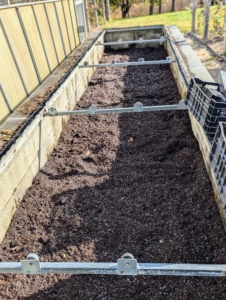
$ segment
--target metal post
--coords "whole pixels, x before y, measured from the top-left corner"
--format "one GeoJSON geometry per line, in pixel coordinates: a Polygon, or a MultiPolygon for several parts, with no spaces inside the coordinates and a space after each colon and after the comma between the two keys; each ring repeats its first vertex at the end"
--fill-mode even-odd
{"type": "Polygon", "coordinates": [[[8,98],[6,95],[6,94],[1,83],[0,84],[0,90],[2,94],[6,104],[11,113],[13,113],[13,110],[8,98]]]}
{"type": "Polygon", "coordinates": [[[67,56],[65,47],[63,37],[61,28],[59,20],[58,12],[57,11],[56,2],[53,2],[55,12],[58,25],[59,33],[60,31],[61,40],[64,52],[65,57],[66,59],[66,55],[67,56]]]}
{"type": "Polygon", "coordinates": [[[34,6],[32,5],[31,5],[34,17],[36,24],[36,25],[38,29],[39,34],[42,45],[46,60],[48,65],[49,70],[50,74],[52,72],[50,64],[47,53],[45,47],[42,35],[40,28],[40,27],[37,17],[34,6]]]}
{"type": "Polygon", "coordinates": [[[55,42],[52,30],[50,23],[50,22],[46,6],[46,3],[44,3],[44,8],[47,19],[48,25],[50,30],[51,38],[53,43],[55,54],[57,59],[58,65],[60,64],[58,55],[55,42]]]}
{"type": "Polygon", "coordinates": [[[224,27],[225,31],[224,36],[224,48],[223,52],[225,55],[226,51],[226,14],[225,12],[224,23],[224,27]]]}
{"type": "Polygon", "coordinates": [[[65,22],[67,34],[70,48],[70,53],[72,50],[71,43],[69,33],[67,22],[66,18],[65,13],[63,2],[63,0],[61,0],[63,14],[65,22]]]}
{"type": "Polygon", "coordinates": [[[3,32],[4,35],[6,40],[12,56],[17,69],[19,75],[23,85],[25,91],[27,96],[29,96],[29,92],[24,79],[19,66],[16,56],[14,52],[10,41],[8,37],[7,32],[1,18],[0,19],[0,24],[2,28],[3,32]]]}
{"type": "Polygon", "coordinates": [[[18,7],[16,7],[16,10],[21,27],[27,44],[28,48],[33,64],[34,68],[36,72],[37,77],[40,84],[42,82],[35,59],[31,46],[29,40],[24,24],[18,7]]]}
{"type": "Polygon", "coordinates": [[[84,4],[85,14],[86,24],[87,30],[89,33],[90,29],[90,25],[88,13],[87,3],[86,0],[84,0],[84,4]]]}

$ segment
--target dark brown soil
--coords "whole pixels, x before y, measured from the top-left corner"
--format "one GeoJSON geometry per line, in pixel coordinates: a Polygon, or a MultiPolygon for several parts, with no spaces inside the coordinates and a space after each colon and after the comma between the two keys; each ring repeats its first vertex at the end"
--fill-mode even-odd
{"type": "MultiPolygon", "coordinates": [[[[226,237],[214,199],[213,193],[197,142],[193,136],[187,111],[171,111],[166,112],[114,115],[71,117],[69,123],[64,129],[58,145],[44,168],[36,177],[32,186],[26,194],[15,216],[0,250],[1,261],[17,261],[25,258],[29,252],[36,252],[42,261],[94,261],[115,262],[124,252],[131,252],[140,262],[207,263],[226,264],[226,237]]],[[[148,276],[132,277],[77,275],[46,275],[40,276],[0,275],[0,299],[153,299],[226,299],[226,279],[222,278],[159,277],[148,276]]],[[[84,95],[77,108],[88,108],[92,102],[99,107],[114,107],[131,106],[138,100],[145,105],[168,104],[178,103],[180,96],[168,65],[150,66],[97,69],[84,95]]],[[[144,48],[127,50],[119,52],[107,51],[101,62],[138,60],[139,56],[149,60],[164,59],[167,55],[163,48],[155,49],[144,48]]]]}

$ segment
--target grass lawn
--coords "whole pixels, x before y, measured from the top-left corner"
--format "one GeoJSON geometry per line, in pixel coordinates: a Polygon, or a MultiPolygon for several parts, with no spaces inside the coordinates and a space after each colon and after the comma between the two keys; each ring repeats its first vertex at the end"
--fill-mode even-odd
{"type": "MultiPolygon", "coordinates": [[[[176,25],[180,30],[182,33],[190,32],[191,28],[191,11],[189,10],[185,10],[183,11],[171,13],[166,13],[154,15],[145,16],[132,18],[115,20],[106,24],[102,27],[103,29],[107,28],[128,27],[138,26],[159,25],[161,24],[166,25],[176,25]]],[[[197,18],[200,13],[202,9],[200,7],[196,12],[197,18]]],[[[215,7],[211,7],[211,12],[216,9],[216,5],[215,7]]]]}

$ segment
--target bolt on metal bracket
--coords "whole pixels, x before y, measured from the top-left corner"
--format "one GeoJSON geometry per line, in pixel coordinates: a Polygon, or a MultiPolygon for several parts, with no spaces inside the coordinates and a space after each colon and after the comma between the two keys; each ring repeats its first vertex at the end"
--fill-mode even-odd
{"type": "Polygon", "coordinates": [[[125,253],[122,257],[118,259],[118,275],[138,275],[137,268],[137,261],[132,254],[128,253],[125,253]]]}
{"type": "Polygon", "coordinates": [[[52,107],[50,108],[49,108],[47,112],[44,113],[44,116],[48,115],[49,116],[57,116],[58,114],[57,109],[53,107],[52,107]]]}
{"type": "Polygon", "coordinates": [[[40,265],[39,258],[35,253],[31,253],[27,256],[26,260],[22,260],[21,262],[22,272],[24,274],[41,274],[41,269],[40,265]]]}

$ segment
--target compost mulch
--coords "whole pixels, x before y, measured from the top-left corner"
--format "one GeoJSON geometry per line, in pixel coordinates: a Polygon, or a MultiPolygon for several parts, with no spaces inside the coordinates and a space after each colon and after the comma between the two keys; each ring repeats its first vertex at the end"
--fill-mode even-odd
{"type": "MultiPolygon", "coordinates": [[[[79,261],[116,262],[118,258],[126,252],[132,253],[139,262],[218,264],[226,264],[226,237],[214,197],[212,186],[207,174],[198,144],[192,132],[187,111],[167,111],[93,116],[72,116],[63,131],[60,140],[45,166],[34,179],[33,184],[24,197],[15,215],[4,241],[0,247],[0,261],[18,261],[25,258],[29,252],[36,252],[42,261],[79,261]]],[[[226,278],[155,276],[142,276],[132,277],[92,275],[53,275],[36,276],[14,275],[0,275],[0,299],[174,299],[226,299],[226,278]]],[[[181,99],[168,64],[147,66],[103,68],[96,69],[85,93],[76,108],[81,109],[87,108],[93,103],[99,107],[122,107],[133,106],[138,100],[145,105],[174,104],[181,99]]],[[[147,60],[164,59],[167,55],[163,47],[155,49],[149,48],[115,51],[106,50],[101,62],[120,61],[135,61],[141,57],[147,60]]]]}

